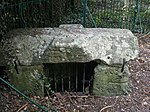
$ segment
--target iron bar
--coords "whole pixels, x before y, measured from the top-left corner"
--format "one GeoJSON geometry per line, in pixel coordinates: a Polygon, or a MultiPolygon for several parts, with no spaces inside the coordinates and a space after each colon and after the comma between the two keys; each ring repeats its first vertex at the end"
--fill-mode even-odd
{"type": "Polygon", "coordinates": [[[61,72],[61,76],[62,88],[62,92],[64,92],[64,82],[63,75],[64,77],[63,71],[62,67],[63,69],[63,64],[60,64],[61,72]]]}
{"type": "Polygon", "coordinates": [[[68,72],[69,76],[69,92],[71,89],[71,75],[70,77],[71,73],[71,68],[68,66],[70,65],[67,66],[69,73],[68,72]]]}
{"type": "Polygon", "coordinates": [[[141,4],[142,6],[141,0],[138,0],[141,2],[137,4],[139,4],[138,9],[138,15],[139,25],[140,29],[139,27],[140,31],[141,35],[143,31],[141,19],[141,13],[140,15],[141,9],[141,4]]]}
{"type": "Polygon", "coordinates": [[[90,62],[90,69],[89,67],[90,71],[90,75],[88,85],[89,89],[89,93],[91,93],[91,84],[93,76],[93,64],[94,63],[90,62]]]}
{"type": "Polygon", "coordinates": [[[57,92],[57,83],[55,71],[55,65],[53,65],[53,69],[54,81],[55,92],[57,92]]]}
{"type": "MultiPolygon", "coordinates": [[[[41,0],[39,0],[39,6],[37,6],[38,11],[39,9],[39,13],[42,17],[41,18],[40,17],[40,21],[39,24],[41,28],[42,26],[42,18],[43,16],[45,15],[42,15],[42,10],[43,6],[42,8],[43,5],[40,4],[42,4],[41,0]]],[[[44,6],[44,8],[45,8],[45,7],[44,6]]]]}
{"type": "Polygon", "coordinates": [[[86,6],[88,12],[93,24],[94,24],[94,27],[97,28],[96,22],[95,21],[90,11],[88,6],[86,6]]]}
{"type": "Polygon", "coordinates": [[[83,83],[84,84],[82,84],[83,86],[82,91],[84,95],[85,89],[85,67],[86,67],[84,62],[83,67],[83,81],[82,79],[83,83]]]}
{"type": "Polygon", "coordinates": [[[27,12],[26,17],[27,15],[26,19],[27,25],[27,27],[30,27],[29,23],[32,21],[28,18],[27,18],[28,17],[30,17],[30,13],[29,6],[30,8],[30,3],[26,3],[27,5],[27,10],[26,14],[27,12]]]}
{"type": "Polygon", "coordinates": [[[83,24],[86,29],[86,11],[87,7],[86,9],[87,5],[87,0],[84,0],[84,4],[83,17],[83,24]]]}
{"type": "Polygon", "coordinates": [[[76,72],[75,70],[76,82],[76,93],[78,90],[78,69],[77,62],[75,68],[76,72]]]}
{"type": "Polygon", "coordinates": [[[139,0],[136,0],[136,5],[134,11],[134,16],[132,29],[134,33],[135,32],[135,28],[137,16],[138,10],[138,4],[139,0]]]}
{"type": "Polygon", "coordinates": [[[91,78],[88,83],[88,90],[89,88],[88,92],[90,93],[91,85],[91,78]]]}

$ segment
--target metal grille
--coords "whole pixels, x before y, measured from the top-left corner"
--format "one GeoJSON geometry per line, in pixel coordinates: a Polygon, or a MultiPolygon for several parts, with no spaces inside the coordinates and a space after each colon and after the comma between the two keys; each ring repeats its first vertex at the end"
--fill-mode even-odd
{"type": "Polygon", "coordinates": [[[96,67],[97,63],[92,61],[93,62],[81,63],[58,63],[44,64],[44,68],[45,74],[48,78],[48,82],[50,86],[51,89],[56,92],[66,92],[64,91],[73,92],[82,92],[83,94],[88,93],[92,93],[93,84],[94,76],[94,68],[96,67]]]}

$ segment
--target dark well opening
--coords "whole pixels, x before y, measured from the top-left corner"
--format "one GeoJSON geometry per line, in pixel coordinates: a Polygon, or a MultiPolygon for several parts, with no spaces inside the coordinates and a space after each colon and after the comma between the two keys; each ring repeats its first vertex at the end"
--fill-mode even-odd
{"type": "Polygon", "coordinates": [[[94,69],[97,65],[97,63],[93,61],[89,62],[83,63],[54,63],[44,64],[44,70],[45,74],[48,79],[48,82],[50,86],[51,90],[53,90],[55,92],[66,92],[64,91],[73,92],[79,92],[88,93],[92,93],[93,89],[94,71],[94,69]]]}

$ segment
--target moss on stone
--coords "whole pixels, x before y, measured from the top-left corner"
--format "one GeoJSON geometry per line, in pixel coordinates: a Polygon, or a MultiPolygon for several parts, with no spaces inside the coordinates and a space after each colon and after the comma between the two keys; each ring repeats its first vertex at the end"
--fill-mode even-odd
{"type": "Polygon", "coordinates": [[[94,82],[93,93],[97,95],[107,96],[111,96],[124,94],[124,90],[125,92],[128,85],[128,78],[124,78],[127,76],[121,75],[120,76],[121,64],[119,68],[119,66],[112,66],[114,67],[110,66],[102,65],[98,65],[95,69],[95,77],[94,82]],[[126,79],[126,81],[122,82],[123,79],[126,79]]]}
{"type": "Polygon", "coordinates": [[[18,66],[19,74],[17,74],[15,69],[11,69],[11,74],[9,74],[10,83],[12,84],[18,89],[26,94],[42,95],[44,94],[44,82],[43,67],[41,66],[18,66]]]}

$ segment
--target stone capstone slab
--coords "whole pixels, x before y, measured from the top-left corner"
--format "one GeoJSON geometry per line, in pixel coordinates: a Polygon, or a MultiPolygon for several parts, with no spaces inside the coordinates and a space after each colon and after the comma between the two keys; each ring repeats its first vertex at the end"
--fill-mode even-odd
{"type": "Polygon", "coordinates": [[[132,33],[132,32],[126,29],[117,29],[95,28],[84,28],[80,25],[76,24],[78,25],[62,25],[58,28],[43,28],[21,29],[17,29],[10,32],[2,39],[0,50],[1,55],[0,56],[0,65],[10,65],[14,63],[13,61],[16,60],[18,61],[20,65],[38,65],[43,63],[47,63],[80,62],[88,62],[94,60],[99,60],[103,61],[107,64],[109,65],[122,63],[123,58],[127,61],[128,61],[137,57],[138,55],[138,43],[137,39],[132,33]]]}

